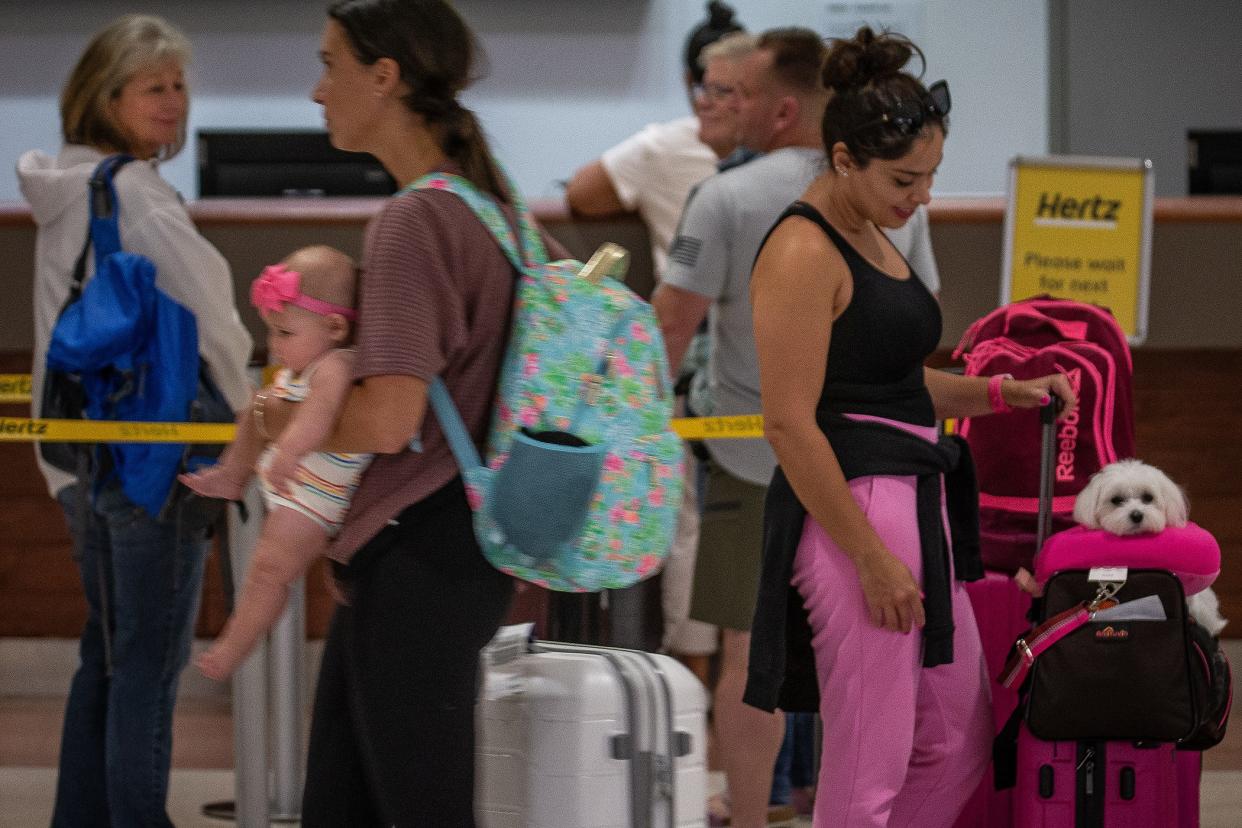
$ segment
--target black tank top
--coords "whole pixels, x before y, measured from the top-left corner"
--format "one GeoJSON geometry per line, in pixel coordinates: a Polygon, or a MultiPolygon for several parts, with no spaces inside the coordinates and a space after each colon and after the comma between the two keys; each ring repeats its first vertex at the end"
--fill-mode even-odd
{"type": "Polygon", "coordinates": [[[823,412],[866,414],[924,426],[935,425],[934,407],[924,381],[923,364],[939,343],[942,330],[941,307],[911,268],[910,278],[903,280],[884,274],[858,253],[816,208],[799,200],[785,210],[773,226],[773,230],[788,216],[800,216],[816,223],[840,252],[849,268],[853,285],[852,301],[833,324],[824,382],[818,409],[823,412]]]}

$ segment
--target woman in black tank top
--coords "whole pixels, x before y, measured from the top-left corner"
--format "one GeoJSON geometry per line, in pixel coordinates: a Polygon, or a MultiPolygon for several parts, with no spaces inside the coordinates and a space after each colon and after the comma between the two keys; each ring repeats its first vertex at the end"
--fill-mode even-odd
{"type": "Polygon", "coordinates": [[[966,467],[955,444],[936,442],[935,421],[1038,406],[1052,392],[1067,402],[1064,417],[1076,404],[1068,382],[1061,374],[1028,381],[951,375],[922,366],[942,336],[939,306],[880,229],[901,227],[929,196],[947,132],[948,90],[943,81],[928,88],[901,69],[918,48],[898,35],[875,35],[865,27],[852,39],[834,42],[822,75],[830,93],[822,128],[829,166],[776,222],[757,259],[750,285],[766,432],[780,462],[767,501],[763,573],[752,639],[747,701],[762,708],[819,709],[824,721],[824,757],[816,800],[815,825],[951,825],[986,769],[991,737],[991,711],[978,634],[958,578],[969,577],[978,564],[970,555],[971,494],[957,502],[952,483],[966,467]],[[950,527],[941,520],[942,480],[948,481],[950,527]],[[802,600],[788,601],[791,586],[802,600]]]}

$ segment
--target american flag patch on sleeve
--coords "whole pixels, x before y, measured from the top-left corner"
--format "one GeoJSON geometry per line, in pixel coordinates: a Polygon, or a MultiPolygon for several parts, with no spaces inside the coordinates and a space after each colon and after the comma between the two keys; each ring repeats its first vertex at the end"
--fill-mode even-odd
{"type": "Polygon", "coordinates": [[[702,246],[702,240],[682,235],[678,235],[674,240],[670,248],[669,255],[670,260],[687,267],[694,267],[697,262],[702,246]]]}

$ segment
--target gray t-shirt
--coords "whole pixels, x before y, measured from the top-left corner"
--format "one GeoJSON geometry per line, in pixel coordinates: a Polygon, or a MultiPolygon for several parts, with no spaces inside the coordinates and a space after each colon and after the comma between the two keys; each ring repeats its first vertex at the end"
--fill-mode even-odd
{"type": "MultiPolygon", "coordinates": [[[[749,296],[751,270],[765,235],[787,206],[799,198],[824,165],[822,150],[804,147],[781,148],[705,180],[689,199],[670,251],[665,283],[714,299],[709,314],[710,351],[706,371],[706,394],[692,393],[691,403],[697,414],[717,416],[758,414],[761,410],[758,366],[749,296]]],[[[766,486],[777,463],[766,439],[705,440],[713,459],[733,476],[766,486]]],[[[898,249],[933,292],[939,288],[924,208],[920,208],[905,228],[887,233],[898,249]]]]}

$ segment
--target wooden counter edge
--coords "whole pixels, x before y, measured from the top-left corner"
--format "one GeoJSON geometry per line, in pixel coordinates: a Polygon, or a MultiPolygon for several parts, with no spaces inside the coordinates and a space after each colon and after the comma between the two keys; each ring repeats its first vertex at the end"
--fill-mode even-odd
{"type": "MultiPolygon", "coordinates": [[[[385,200],[381,197],[346,197],[313,199],[247,198],[209,198],[189,203],[190,214],[199,225],[347,225],[364,224],[377,212],[385,200]]],[[[1157,197],[1153,217],[1157,223],[1242,223],[1242,196],[1157,197]]],[[[932,201],[928,208],[932,222],[950,224],[979,224],[1000,223],[1004,217],[1005,199],[998,197],[944,197],[932,201]]],[[[551,199],[533,200],[531,207],[538,220],[549,225],[563,224],[570,221],[590,221],[594,219],[572,217],[561,201],[551,199]]],[[[0,226],[30,226],[32,222],[29,207],[21,201],[0,202],[0,226]]]]}

